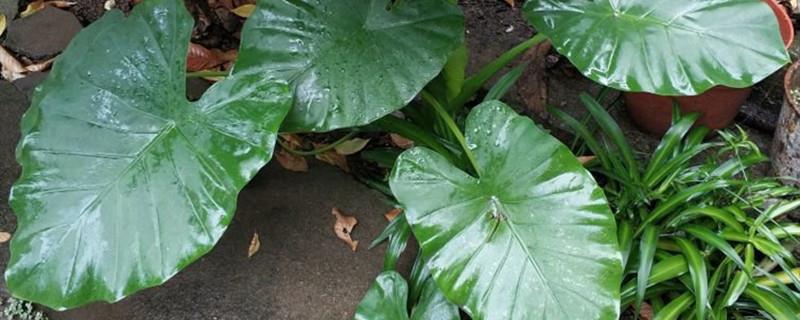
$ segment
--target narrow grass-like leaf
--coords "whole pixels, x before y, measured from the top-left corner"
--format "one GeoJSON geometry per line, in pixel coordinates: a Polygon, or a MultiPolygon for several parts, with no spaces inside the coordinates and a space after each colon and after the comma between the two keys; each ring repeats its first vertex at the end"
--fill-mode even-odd
{"type": "Polygon", "coordinates": [[[685,226],[684,229],[688,233],[719,250],[734,262],[742,268],[744,268],[744,262],[733,247],[730,244],[707,228],[700,225],[693,224],[685,226]]]}
{"type": "Polygon", "coordinates": [[[642,223],[639,231],[637,234],[646,226],[657,221],[659,219],[686,203],[686,201],[696,197],[705,195],[710,191],[728,186],[728,182],[724,180],[713,180],[711,181],[695,185],[679,192],[668,199],[661,202],[646,218],[642,223]]]}
{"type": "Polygon", "coordinates": [[[691,207],[683,211],[671,218],[667,225],[670,227],[678,227],[683,224],[703,216],[710,217],[716,221],[720,222],[735,231],[740,232],[744,232],[744,228],[729,211],[713,207],[691,207]]]}
{"type": "Polygon", "coordinates": [[[792,309],[784,300],[774,293],[750,284],[745,290],[745,295],[751,298],[766,311],[777,320],[794,320],[799,319],[797,315],[792,309]]]}
{"type": "Polygon", "coordinates": [[[639,246],[639,266],[637,276],[637,292],[635,308],[638,314],[640,307],[645,295],[656,248],[656,244],[660,233],[657,227],[653,226],[649,226],[644,229],[639,246]]]}
{"type": "Polygon", "coordinates": [[[624,219],[619,222],[617,230],[618,232],[618,238],[620,249],[622,255],[623,263],[622,261],[623,270],[627,269],[626,267],[631,251],[633,243],[633,228],[629,220],[624,219]]]}
{"type": "Polygon", "coordinates": [[[581,93],[580,98],[582,102],[597,122],[600,127],[616,146],[619,149],[628,171],[628,176],[635,181],[640,181],[640,172],[631,147],[622,131],[608,112],[596,101],[589,94],[581,93]]]}
{"type": "MultiPolygon", "coordinates": [[[[654,265],[651,269],[650,276],[647,283],[648,288],[663,282],[680,276],[688,272],[688,267],[686,259],[681,255],[674,255],[663,259],[654,265]]],[[[622,288],[621,293],[622,300],[626,301],[635,297],[637,282],[632,280],[624,285],[622,288]]]]}
{"type": "Polygon", "coordinates": [[[671,126],[664,136],[650,159],[644,172],[644,181],[649,181],[657,169],[663,166],[667,159],[672,156],[680,146],[682,140],[697,119],[699,115],[694,113],[682,117],[677,123],[671,126]]]}
{"type": "Polygon", "coordinates": [[[530,63],[526,62],[515,67],[500,78],[490,89],[482,101],[501,100],[505,95],[512,87],[517,81],[529,64],[530,63]]]}
{"type": "Polygon", "coordinates": [[[676,242],[683,252],[683,256],[685,257],[689,268],[695,301],[696,318],[699,320],[705,320],[706,308],[708,304],[708,280],[707,267],[704,258],[700,252],[691,241],[683,238],[675,238],[676,242]]]}
{"type": "MultiPolygon", "coordinates": [[[[558,109],[553,107],[548,107],[548,112],[558,118],[566,124],[573,130],[575,134],[581,137],[592,152],[600,161],[602,163],[602,167],[608,170],[612,170],[615,172],[609,172],[609,175],[619,173],[617,170],[618,168],[612,165],[611,157],[617,157],[616,153],[608,152],[606,148],[603,148],[594,135],[588,128],[573,117],[558,109]]],[[[621,179],[623,177],[617,177],[621,179]]]]}
{"type": "Polygon", "coordinates": [[[747,274],[741,271],[737,271],[734,276],[727,289],[723,297],[719,302],[721,307],[728,307],[732,305],[736,302],[747,287],[750,279],[747,274]]]}
{"type": "Polygon", "coordinates": [[[692,294],[688,292],[681,295],[666,305],[659,313],[654,316],[653,320],[673,320],[678,319],[678,317],[692,305],[692,294]]]}

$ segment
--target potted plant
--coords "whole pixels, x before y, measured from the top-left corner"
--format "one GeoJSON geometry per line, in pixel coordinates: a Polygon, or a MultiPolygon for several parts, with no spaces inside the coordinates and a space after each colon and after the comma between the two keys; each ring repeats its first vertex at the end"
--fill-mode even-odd
{"type": "Polygon", "coordinates": [[[604,85],[623,91],[630,116],[644,130],[662,135],[670,125],[673,104],[677,103],[684,112],[698,112],[703,114],[698,123],[714,129],[722,128],[731,123],[750,91],[750,87],[779,69],[790,60],[786,50],[794,36],[791,21],[782,6],[771,0],[718,0],[708,1],[684,0],[665,2],[637,0],[620,3],[613,1],[578,1],[537,0],[526,3],[525,10],[528,18],[538,31],[549,36],[556,50],[566,57],[587,77],[604,85]]]}

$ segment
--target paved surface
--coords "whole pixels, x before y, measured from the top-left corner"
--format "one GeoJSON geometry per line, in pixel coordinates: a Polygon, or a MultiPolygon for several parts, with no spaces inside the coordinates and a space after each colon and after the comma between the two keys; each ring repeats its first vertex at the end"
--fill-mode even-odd
{"type": "Polygon", "coordinates": [[[31,59],[38,60],[50,58],[64,50],[74,36],[81,30],[82,26],[74,15],[66,11],[49,6],[28,17],[14,20],[8,24],[6,38],[4,45],[8,48],[31,59]]]}

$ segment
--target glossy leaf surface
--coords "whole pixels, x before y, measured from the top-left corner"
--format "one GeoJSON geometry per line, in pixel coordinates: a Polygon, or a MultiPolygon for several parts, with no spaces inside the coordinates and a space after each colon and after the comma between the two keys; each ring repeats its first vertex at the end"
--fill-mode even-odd
{"type": "Polygon", "coordinates": [[[524,9],[528,19],[538,31],[549,36],[555,48],[588,77],[600,83],[620,90],[637,92],[642,91],[668,95],[693,95],[701,93],[714,86],[747,87],[767,77],[789,61],[778,27],[777,19],[768,5],[761,0],[685,0],[663,1],[641,0],[571,0],[535,0],[526,2],[524,9]]]}
{"type": "Polygon", "coordinates": [[[411,320],[460,320],[461,318],[457,306],[447,300],[438,287],[433,279],[429,277],[424,284],[422,293],[417,303],[412,312],[411,320]]]}
{"type": "Polygon", "coordinates": [[[401,275],[395,271],[385,271],[379,275],[370,287],[362,300],[358,306],[354,320],[373,320],[377,319],[392,320],[408,320],[409,316],[406,310],[406,305],[408,293],[408,285],[401,275]]]}
{"type": "Polygon", "coordinates": [[[232,77],[213,86],[196,104],[185,99],[185,59],[193,21],[179,0],[149,0],[139,4],[127,18],[114,9],[82,31],[59,58],[46,81],[36,90],[32,106],[22,120],[22,136],[16,156],[24,171],[11,191],[11,205],[18,218],[18,227],[11,245],[11,258],[5,276],[12,295],[59,309],[74,307],[94,301],[115,301],[138,290],[160,284],[211,249],[229,224],[236,206],[237,193],[270,158],[279,125],[291,106],[291,94],[287,85],[262,80],[256,76],[232,77]]]}
{"type": "Polygon", "coordinates": [[[234,73],[256,73],[266,77],[292,82],[295,90],[295,103],[283,127],[284,131],[324,131],[367,124],[404,106],[431,80],[439,74],[451,53],[463,42],[463,17],[458,7],[443,0],[414,0],[393,2],[389,0],[340,0],[334,1],[312,0],[278,0],[274,1],[260,1],[256,10],[247,20],[242,35],[242,44],[234,73]]]}
{"type": "Polygon", "coordinates": [[[421,247],[422,254],[437,284],[449,300],[459,305],[475,319],[615,319],[619,312],[619,291],[622,269],[614,221],[601,189],[566,147],[540,129],[528,118],[520,116],[500,102],[490,101],[477,106],[467,118],[467,143],[475,154],[482,178],[474,178],[451,164],[442,156],[426,148],[415,148],[404,152],[398,159],[390,180],[391,189],[404,208],[407,219],[421,247]]]}

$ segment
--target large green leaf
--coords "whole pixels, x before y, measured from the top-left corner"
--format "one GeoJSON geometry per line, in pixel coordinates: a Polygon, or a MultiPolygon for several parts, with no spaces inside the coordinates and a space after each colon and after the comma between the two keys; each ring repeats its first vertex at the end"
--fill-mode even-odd
{"type": "Polygon", "coordinates": [[[459,313],[458,306],[448,301],[436,284],[432,277],[428,277],[423,286],[423,290],[416,305],[412,310],[411,320],[460,320],[461,318],[459,313]]]}
{"type": "Polygon", "coordinates": [[[695,95],[717,85],[733,87],[747,87],[767,77],[789,61],[773,12],[763,0],[679,0],[665,1],[643,0],[532,0],[525,4],[524,10],[529,20],[537,30],[549,36],[555,48],[587,76],[602,84],[625,91],[644,91],[667,95],[695,95]]]}
{"type": "Polygon", "coordinates": [[[237,193],[270,158],[279,125],[292,104],[288,85],[259,80],[256,76],[233,77],[212,87],[196,104],[185,100],[185,59],[193,21],[179,0],[148,0],[138,5],[127,19],[116,9],[82,31],[57,61],[47,80],[39,87],[22,122],[22,138],[16,156],[24,171],[11,191],[11,204],[18,218],[18,227],[11,245],[11,258],[5,277],[13,295],[61,310],[99,300],[114,301],[143,288],[159,285],[212,248],[230,222],[235,209],[237,193]]]}
{"type": "Polygon", "coordinates": [[[406,210],[405,214],[433,276],[448,300],[460,305],[475,319],[615,319],[619,312],[619,290],[622,270],[613,217],[600,188],[567,148],[535,125],[530,119],[520,116],[500,102],[490,101],[477,106],[467,118],[467,142],[474,153],[482,176],[477,179],[458,169],[440,155],[426,148],[416,148],[406,151],[398,158],[389,183],[393,193],[406,210]]]}
{"type": "Polygon", "coordinates": [[[294,106],[282,128],[286,131],[324,131],[367,124],[406,105],[431,80],[440,72],[450,55],[463,41],[463,17],[458,7],[443,0],[406,0],[402,1],[380,0],[275,0],[260,1],[255,11],[248,19],[242,33],[242,43],[234,73],[257,73],[267,77],[284,80],[292,83],[295,89],[294,106]]]}
{"type": "Polygon", "coordinates": [[[395,271],[385,271],[379,275],[371,286],[358,306],[355,316],[355,320],[373,320],[377,319],[390,320],[408,320],[409,318],[406,308],[406,304],[408,293],[408,285],[401,275],[395,271]]]}

